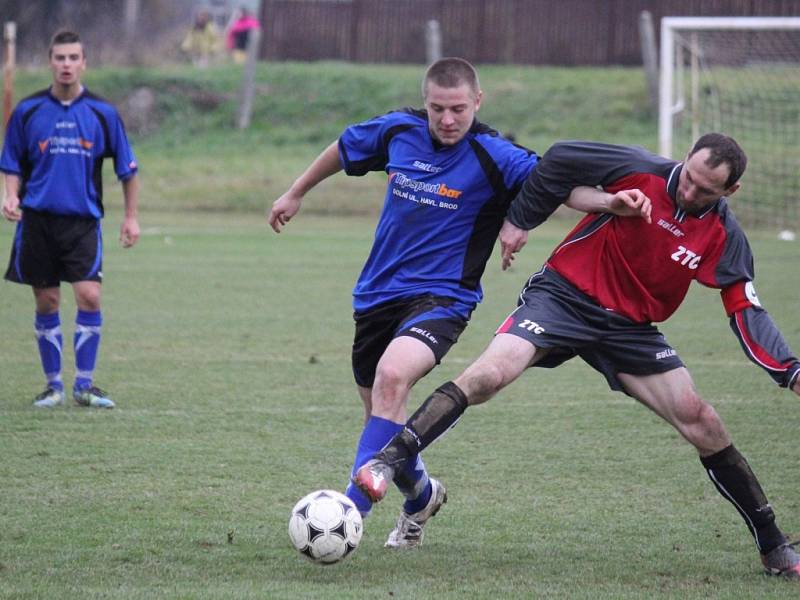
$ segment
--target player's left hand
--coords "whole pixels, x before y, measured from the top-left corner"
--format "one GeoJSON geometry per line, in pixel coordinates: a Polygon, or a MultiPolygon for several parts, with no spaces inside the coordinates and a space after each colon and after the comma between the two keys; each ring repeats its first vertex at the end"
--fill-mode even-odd
{"type": "Polygon", "coordinates": [[[622,190],[612,195],[609,201],[609,209],[611,213],[619,216],[632,217],[639,216],[643,218],[648,224],[652,223],[652,204],[650,199],[640,189],[632,189],[630,190],[622,190]]]}
{"type": "Polygon", "coordinates": [[[273,230],[277,233],[280,233],[282,228],[297,214],[300,208],[303,196],[290,189],[274,202],[268,216],[268,221],[273,230]]]}
{"type": "Polygon", "coordinates": [[[795,382],[791,389],[797,394],[800,395],[800,377],[798,377],[795,382]]]}
{"type": "Polygon", "coordinates": [[[140,236],[140,228],[137,219],[133,217],[126,217],[123,222],[120,228],[120,243],[125,248],[129,248],[136,244],[140,236]]]}
{"type": "Polygon", "coordinates": [[[502,259],[502,270],[507,270],[514,258],[515,253],[522,249],[527,242],[528,236],[528,231],[517,227],[509,222],[508,220],[504,220],[502,227],[499,233],[499,238],[501,243],[502,259]]]}

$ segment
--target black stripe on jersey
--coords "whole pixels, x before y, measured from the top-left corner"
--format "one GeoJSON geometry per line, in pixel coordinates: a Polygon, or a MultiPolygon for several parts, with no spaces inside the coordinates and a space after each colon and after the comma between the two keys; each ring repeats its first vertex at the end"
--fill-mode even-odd
{"type": "Polygon", "coordinates": [[[105,214],[102,199],[103,195],[102,182],[102,168],[104,157],[113,156],[111,147],[109,127],[106,118],[100,111],[93,107],[90,107],[100,123],[103,131],[104,141],[104,153],[96,158],[94,162],[92,177],[95,188],[97,192],[97,204],[101,215],[105,214]]]}
{"type": "MultiPolygon", "coordinates": [[[[34,112],[42,106],[42,101],[29,108],[21,117],[22,125],[24,126],[30,118],[34,112]]],[[[36,98],[45,98],[48,94],[48,90],[42,90],[35,93],[22,100],[20,103],[36,98]]]]}
{"type": "Polygon", "coordinates": [[[551,258],[557,254],[561,249],[575,242],[583,239],[592,235],[614,218],[614,215],[609,213],[597,213],[585,226],[571,235],[560,244],[555,249],[551,255],[551,258]]]}
{"type": "Polygon", "coordinates": [[[510,203],[518,191],[518,188],[508,190],[505,185],[503,175],[498,166],[484,147],[474,139],[470,139],[469,143],[476,156],[481,167],[485,174],[494,193],[490,199],[483,205],[475,220],[472,232],[468,242],[459,286],[469,289],[476,289],[492,251],[498,234],[510,203]]]}
{"type": "MultiPolygon", "coordinates": [[[[33,165],[25,152],[19,160],[21,173],[20,174],[20,181],[18,193],[18,197],[22,200],[25,195],[27,185],[32,173],[33,165]]],[[[23,113],[21,117],[22,126],[24,127],[33,115],[43,104],[43,102],[39,102],[23,113]]],[[[22,102],[36,98],[40,98],[44,99],[48,94],[48,90],[42,90],[25,98],[22,102]]]]}
{"type": "MultiPolygon", "coordinates": [[[[346,172],[350,175],[363,175],[372,171],[385,171],[388,163],[388,150],[391,140],[400,133],[419,126],[415,124],[401,124],[390,128],[386,131],[381,142],[382,153],[378,155],[359,161],[351,161],[347,155],[346,150],[340,140],[338,145],[340,154],[344,156],[347,167],[346,172]]],[[[405,112],[426,119],[427,116],[425,112],[409,108],[405,108],[398,112],[405,112]]]]}

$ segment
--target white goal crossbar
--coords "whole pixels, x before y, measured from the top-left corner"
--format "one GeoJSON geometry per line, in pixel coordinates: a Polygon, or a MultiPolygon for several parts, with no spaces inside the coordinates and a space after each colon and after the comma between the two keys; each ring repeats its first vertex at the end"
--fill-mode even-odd
{"type": "Polygon", "coordinates": [[[676,31],[731,30],[773,31],[778,30],[800,30],[800,17],[664,17],[661,22],[659,107],[659,151],[663,156],[671,157],[672,151],[673,120],[676,114],[681,112],[684,107],[682,84],[682,77],[678,77],[676,82],[676,71],[683,70],[683,59],[676,59],[679,55],[676,45],[676,31]]]}

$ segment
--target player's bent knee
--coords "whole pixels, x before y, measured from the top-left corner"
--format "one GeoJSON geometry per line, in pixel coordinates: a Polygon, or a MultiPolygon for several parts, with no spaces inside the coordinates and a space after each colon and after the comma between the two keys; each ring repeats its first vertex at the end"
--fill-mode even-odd
{"type": "Polygon", "coordinates": [[[460,380],[464,382],[463,384],[468,390],[468,400],[470,405],[480,404],[488,400],[503,388],[508,382],[506,372],[502,366],[493,362],[485,361],[474,365],[462,375],[456,383],[460,380]]]}
{"type": "Polygon", "coordinates": [[[685,438],[696,447],[701,450],[718,449],[725,446],[728,442],[728,436],[724,426],[715,409],[696,394],[684,402],[678,415],[676,426],[685,438]]]}

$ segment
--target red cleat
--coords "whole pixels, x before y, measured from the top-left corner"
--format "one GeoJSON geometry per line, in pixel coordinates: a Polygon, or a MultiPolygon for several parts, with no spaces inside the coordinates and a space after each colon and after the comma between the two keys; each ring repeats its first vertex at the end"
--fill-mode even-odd
{"type": "Polygon", "coordinates": [[[387,492],[389,482],[391,482],[394,476],[394,469],[387,464],[377,459],[373,459],[361,466],[352,478],[353,484],[368,497],[371,502],[375,503],[381,501],[385,496],[387,492]]]}
{"type": "Polygon", "coordinates": [[[792,548],[800,542],[783,544],[762,557],[762,562],[765,568],[767,574],[790,579],[800,580],[800,555],[792,548]]]}

